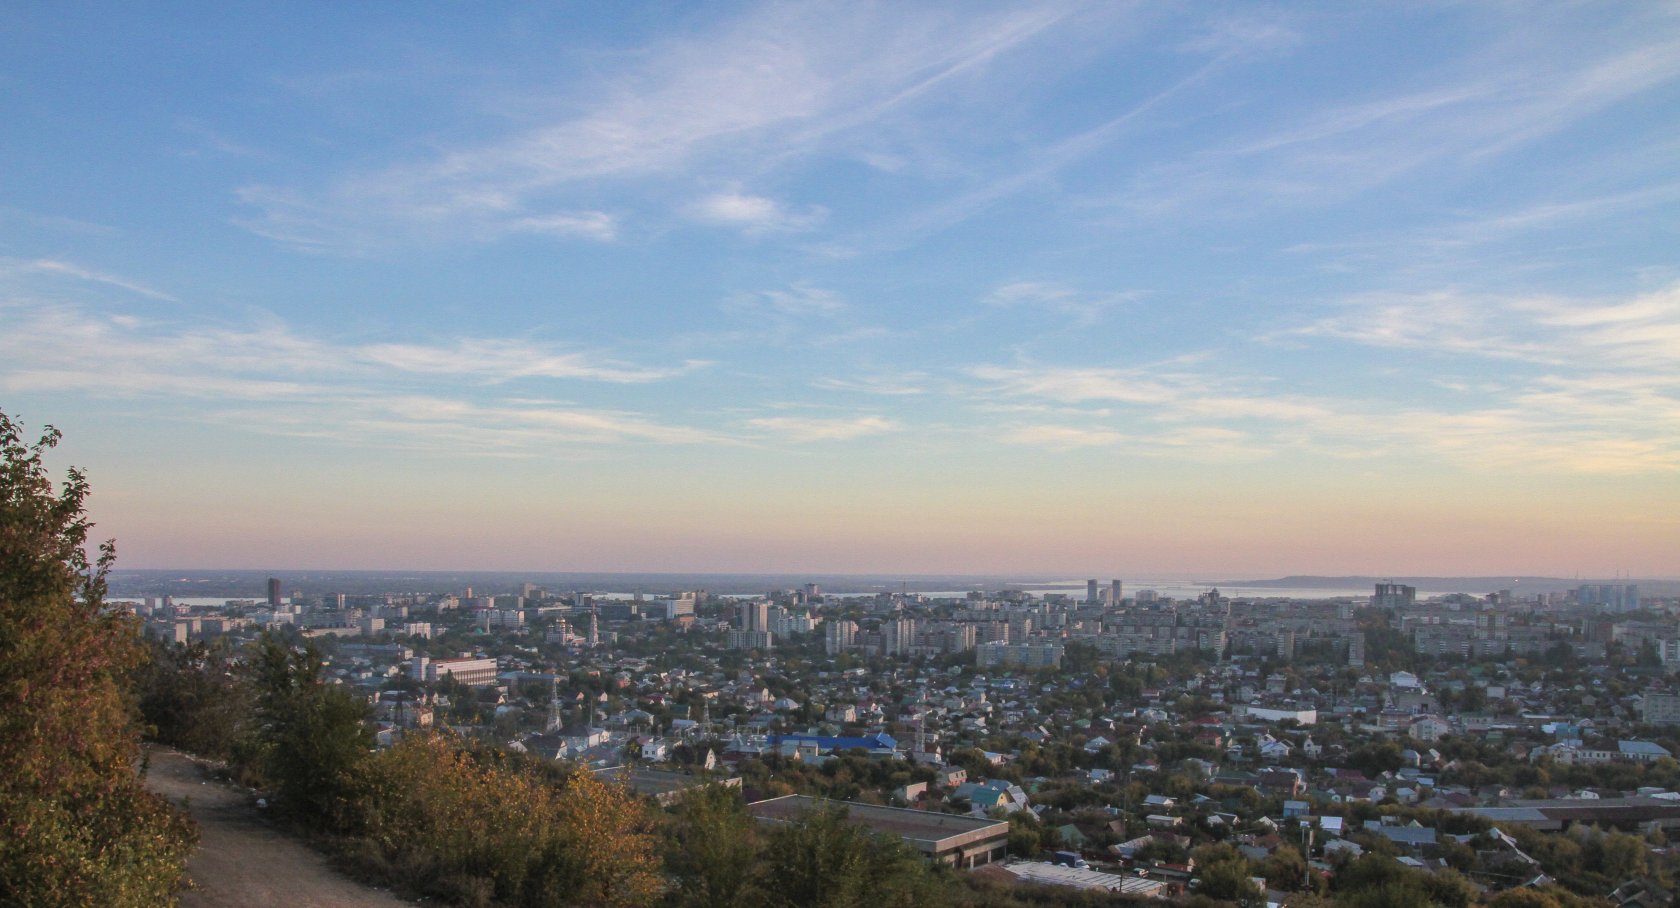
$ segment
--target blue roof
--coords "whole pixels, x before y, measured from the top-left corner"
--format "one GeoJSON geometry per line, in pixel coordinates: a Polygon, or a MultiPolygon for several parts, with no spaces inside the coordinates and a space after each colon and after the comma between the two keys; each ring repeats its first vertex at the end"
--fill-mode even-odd
{"type": "Polygon", "coordinates": [[[788,742],[797,745],[814,745],[822,752],[842,751],[854,749],[896,751],[898,746],[896,740],[883,732],[865,737],[823,736],[807,735],[770,735],[768,739],[772,748],[788,742]]]}

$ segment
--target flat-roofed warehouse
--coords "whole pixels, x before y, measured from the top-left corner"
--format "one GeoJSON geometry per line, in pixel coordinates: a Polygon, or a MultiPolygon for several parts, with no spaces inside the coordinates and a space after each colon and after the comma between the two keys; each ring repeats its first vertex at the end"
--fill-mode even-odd
{"type": "Polygon", "coordinates": [[[1577,824],[1608,826],[1624,829],[1662,828],[1667,829],[1680,827],[1680,801],[1650,797],[1570,799],[1515,801],[1504,806],[1456,808],[1451,812],[1482,817],[1498,825],[1527,825],[1543,831],[1562,830],[1577,824]]]}
{"type": "Polygon", "coordinates": [[[669,806],[677,802],[685,792],[710,784],[738,790],[741,786],[741,779],[737,777],[719,778],[655,769],[639,766],[632,767],[615,766],[598,768],[591,770],[597,777],[605,781],[624,782],[636,793],[651,798],[661,806],[669,806]]]}
{"type": "Polygon", "coordinates": [[[750,804],[747,810],[762,823],[791,822],[819,804],[832,804],[845,808],[850,822],[884,834],[895,835],[930,859],[966,869],[1002,860],[1007,854],[1009,823],[985,818],[844,802],[831,802],[800,795],[787,795],[750,804]]]}
{"type": "Polygon", "coordinates": [[[1048,885],[1055,885],[1088,890],[1101,890],[1142,897],[1165,897],[1169,892],[1168,884],[1162,881],[1107,873],[1086,868],[1076,868],[1040,862],[1020,862],[1000,866],[1019,880],[1048,885]]]}

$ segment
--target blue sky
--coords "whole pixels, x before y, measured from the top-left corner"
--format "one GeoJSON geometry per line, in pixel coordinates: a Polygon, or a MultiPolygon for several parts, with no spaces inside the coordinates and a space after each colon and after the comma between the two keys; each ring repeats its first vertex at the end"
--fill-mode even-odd
{"type": "Polygon", "coordinates": [[[66,431],[65,459],[92,471],[95,516],[131,566],[434,567],[606,570],[1016,571],[1103,575],[1200,572],[1677,574],[1680,528],[1680,10],[1670,4],[574,4],[20,6],[0,11],[0,408],[66,431]]]}

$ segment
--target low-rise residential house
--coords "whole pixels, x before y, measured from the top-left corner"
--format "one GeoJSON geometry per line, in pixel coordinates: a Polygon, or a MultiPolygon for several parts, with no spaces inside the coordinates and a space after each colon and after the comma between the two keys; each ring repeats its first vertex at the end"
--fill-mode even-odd
{"type": "Polygon", "coordinates": [[[1437,831],[1432,828],[1424,827],[1415,822],[1404,825],[1390,825],[1377,820],[1367,820],[1364,825],[1364,831],[1382,836],[1403,849],[1416,850],[1437,845],[1437,831]]]}
{"type": "Polygon", "coordinates": [[[1625,882],[1610,893],[1610,900],[1619,908],[1666,908],[1674,903],[1673,895],[1649,879],[1641,878],[1625,882]]]}
{"type": "Polygon", "coordinates": [[[1284,769],[1264,769],[1258,775],[1258,786],[1268,791],[1283,795],[1288,798],[1297,798],[1306,791],[1306,783],[1300,770],[1291,768],[1284,769]]]}
{"type": "Polygon", "coordinates": [[[1291,745],[1284,741],[1271,738],[1267,736],[1260,741],[1258,750],[1262,760],[1267,762],[1276,763],[1289,760],[1294,749],[1291,745]]]}
{"type": "Polygon", "coordinates": [[[1434,742],[1452,732],[1451,724],[1438,716],[1432,715],[1424,715],[1411,722],[1408,728],[1408,735],[1415,740],[1426,742],[1434,742]]]}
{"type": "Polygon", "coordinates": [[[983,815],[999,809],[1011,814],[1028,806],[1029,798],[1021,787],[1002,780],[991,780],[984,782],[967,782],[956,787],[952,792],[952,797],[969,801],[972,813],[983,815]]]}

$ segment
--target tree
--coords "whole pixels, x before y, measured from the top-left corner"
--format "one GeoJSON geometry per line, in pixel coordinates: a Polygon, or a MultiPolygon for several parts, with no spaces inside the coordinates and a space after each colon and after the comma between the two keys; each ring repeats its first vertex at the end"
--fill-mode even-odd
{"type": "Polygon", "coordinates": [[[1196,870],[1197,894],[1213,899],[1236,903],[1243,908],[1253,908],[1265,905],[1266,899],[1264,890],[1252,881],[1246,860],[1239,858],[1220,860],[1196,870]]]}
{"type": "Polygon", "coordinates": [[[1419,881],[1428,895],[1431,904],[1448,908],[1466,908],[1478,899],[1478,890],[1470,880],[1455,870],[1447,869],[1432,874],[1415,871],[1411,872],[1411,878],[1419,881]]]}
{"type": "Polygon", "coordinates": [[[1561,902],[1550,893],[1536,888],[1520,888],[1505,891],[1495,896],[1487,902],[1488,908],[1559,908],[1561,902]]]}
{"type": "MultiPolygon", "coordinates": [[[[573,773],[554,800],[553,822],[560,834],[545,852],[544,861],[555,868],[538,891],[555,890],[564,895],[551,904],[586,905],[595,908],[631,908],[651,904],[661,884],[655,871],[657,855],[646,806],[627,785],[605,783],[593,773],[582,769],[573,773]]],[[[532,899],[531,903],[545,908],[551,902],[532,899]]]]}
{"type": "Polygon", "coordinates": [[[373,748],[373,734],[367,723],[370,713],[369,705],[338,685],[327,685],[322,679],[322,657],[311,644],[295,649],[273,634],[266,634],[258,643],[248,666],[256,691],[261,751],[256,759],[263,774],[273,786],[278,808],[305,825],[323,830],[346,831],[354,814],[350,804],[356,769],[373,748]]]}
{"type": "Polygon", "coordinates": [[[1394,772],[1403,764],[1401,748],[1393,742],[1381,741],[1364,746],[1350,754],[1348,760],[1349,765],[1373,777],[1385,772],[1394,772]]]}
{"type": "Polygon", "coordinates": [[[582,904],[596,908],[642,908],[655,901],[661,884],[646,804],[625,787],[584,770],[467,742],[448,732],[417,732],[367,759],[358,772],[351,804],[357,819],[356,849],[364,870],[400,887],[455,902],[495,901],[513,908],[557,908],[582,904]]]}
{"type": "Polygon", "coordinates": [[[760,899],[754,872],[757,862],[756,823],[746,811],[744,801],[737,791],[718,785],[706,785],[688,791],[678,805],[671,855],[666,865],[677,878],[680,904],[697,908],[725,908],[729,906],[758,903],[760,899]]]}
{"type": "Polygon", "coordinates": [[[1624,833],[1608,833],[1587,841],[1583,856],[1588,867],[1619,883],[1631,877],[1643,875],[1646,871],[1646,847],[1641,839],[1624,833]]]}
{"type": "Polygon", "coordinates": [[[776,882],[767,904],[788,908],[856,908],[882,906],[890,908],[932,908],[943,901],[943,894],[922,858],[897,839],[880,836],[849,821],[844,806],[826,805],[809,809],[803,816],[776,829],[766,851],[766,876],[776,882]]]}
{"type": "Polygon", "coordinates": [[[196,836],[189,822],[144,789],[135,772],[140,738],[122,682],[142,657],[132,616],[105,607],[106,576],[115,558],[113,542],[104,543],[91,563],[85,548],[91,527],[83,505],[90,488],[83,472],[72,468],[61,488],[56,488],[42,457],[61,437],[50,426],[36,444],[25,444],[20,426],[0,412],[0,768],[0,904],[42,906],[97,904],[115,906],[170,904],[196,836]]]}
{"type": "Polygon", "coordinates": [[[228,647],[194,643],[187,646],[153,639],[147,643],[148,657],[133,677],[140,711],[147,726],[146,736],[197,755],[223,759],[234,756],[252,708],[249,685],[239,683],[232,651],[228,647]]]}
{"type": "Polygon", "coordinates": [[[1008,847],[1010,854],[1019,857],[1034,857],[1043,850],[1045,837],[1045,828],[1036,816],[1026,809],[1010,813],[1008,817],[1009,828],[1008,839],[1008,847]]]}
{"type": "Polygon", "coordinates": [[[1286,891],[1295,891],[1306,885],[1308,866],[1305,858],[1299,850],[1289,845],[1282,845],[1270,854],[1262,864],[1262,874],[1271,888],[1286,891]]]}
{"type": "Polygon", "coordinates": [[[1421,886],[1411,884],[1403,879],[1396,879],[1377,886],[1339,893],[1335,901],[1338,908],[1431,908],[1432,904],[1428,895],[1421,886]]]}

